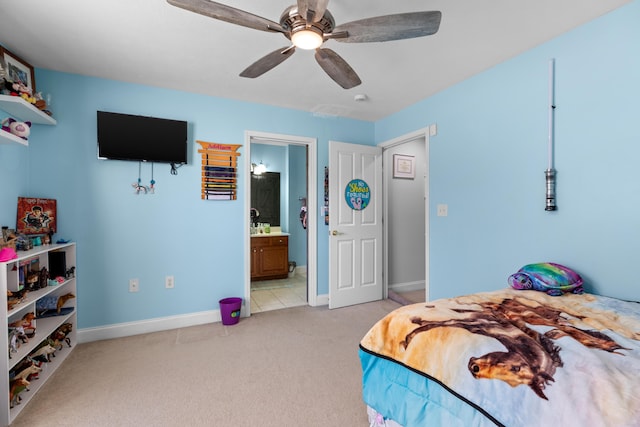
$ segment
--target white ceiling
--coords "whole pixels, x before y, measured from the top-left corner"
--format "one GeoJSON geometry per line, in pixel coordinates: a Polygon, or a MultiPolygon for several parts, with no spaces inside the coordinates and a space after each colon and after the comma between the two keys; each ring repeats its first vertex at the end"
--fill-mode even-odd
{"type": "MultiPolygon", "coordinates": [[[[627,0],[398,0],[330,0],[329,7],[337,25],[366,17],[423,10],[441,10],[443,15],[439,33],[429,37],[381,43],[340,43],[332,39],[324,44],[338,53],[355,69],[363,83],[350,90],[343,90],[325,74],[313,58],[313,52],[299,50],[289,59],[257,79],[242,78],[237,75],[252,63],[273,50],[290,45],[282,34],[264,32],[215,20],[170,5],[164,0],[55,0],[3,0],[0,9],[0,44],[35,67],[204,94],[370,121],[376,121],[631,1],[627,0]],[[368,101],[355,101],[354,96],[366,93],[368,101]]],[[[225,4],[278,22],[282,11],[296,0],[221,0],[225,4]]]]}

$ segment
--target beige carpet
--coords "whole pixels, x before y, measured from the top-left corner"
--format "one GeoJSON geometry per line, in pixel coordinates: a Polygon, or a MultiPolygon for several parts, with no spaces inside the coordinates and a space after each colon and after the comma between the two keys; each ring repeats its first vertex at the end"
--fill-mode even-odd
{"type": "Polygon", "coordinates": [[[304,306],[261,313],[240,320],[237,325],[225,326],[219,323],[78,345],[62,367],[28,404],[11,426],[216,426],[227,427],[298,426],[368,426],[361,390],[361,370],[357,353],[359,341],[375,321],[400,305],[395,301],[385,300],[334,310],[304,306]]]}

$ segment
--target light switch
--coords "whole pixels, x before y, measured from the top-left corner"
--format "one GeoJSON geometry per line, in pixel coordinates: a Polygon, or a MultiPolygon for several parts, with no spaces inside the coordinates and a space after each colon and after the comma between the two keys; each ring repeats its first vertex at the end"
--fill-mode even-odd
{"type": "Polygon", "coordinates": [[[441,217],[445,217],[448,216],[448,205],[446,204],[438,204],[437,207],[437,216],[441,217]]]}

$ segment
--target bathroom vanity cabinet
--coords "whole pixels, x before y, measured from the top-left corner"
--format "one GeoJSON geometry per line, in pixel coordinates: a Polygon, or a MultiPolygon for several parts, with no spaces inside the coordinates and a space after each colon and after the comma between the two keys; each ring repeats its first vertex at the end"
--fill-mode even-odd
{"type": "Polygon", "coordinates": [[[274,235],[262,234],[260,235],[251,237],[251,281],[279,279],[288,278],[288,235],[274,235]]]}

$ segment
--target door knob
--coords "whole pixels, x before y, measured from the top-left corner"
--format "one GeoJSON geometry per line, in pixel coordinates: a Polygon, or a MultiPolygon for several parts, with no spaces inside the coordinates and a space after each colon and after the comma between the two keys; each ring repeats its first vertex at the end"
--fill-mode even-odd
{"type": "Polygon", "coordinates": [[[331,235],[335,236],[343,234],[343,233],[340,232],[336,230],[333,230],[331,233],[331,235]]]}

